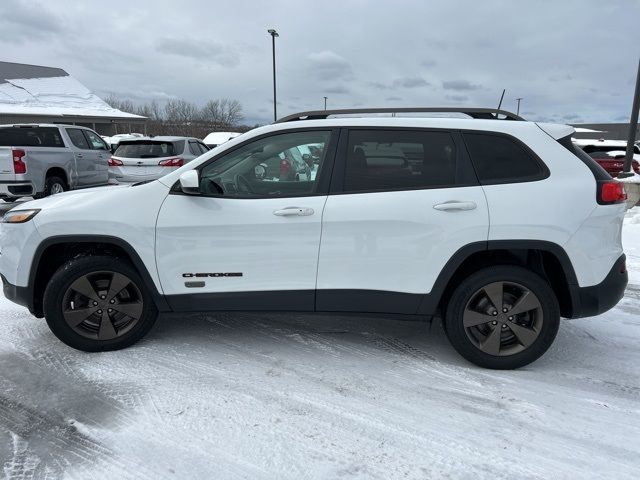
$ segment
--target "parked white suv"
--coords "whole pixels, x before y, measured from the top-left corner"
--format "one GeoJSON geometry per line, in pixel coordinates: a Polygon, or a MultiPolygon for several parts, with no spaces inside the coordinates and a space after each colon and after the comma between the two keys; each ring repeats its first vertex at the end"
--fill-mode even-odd
{"type": "MultiPolygon", "coordinates": [[[[340,118],[340,113],[357,114],[356,110],[308,112],[250,131],[154,182],[64,194],[23,204],[5,215],[2,227],[0,265],[5,295],[46,320],[54,334],[69,346],[86,351],[112,350],[130,345],[146,335],[160,312],[233,311],[359,312],[427,319],[441,314],[450,342],[465,358],[483,367],[506,369],[526,365],[547,351],[557,332],[560,319],[596,315],[609,309],[621,299],[628,280],[620,237],[626,199],[621,185],[571,142],[573,127],[527,122],[507,112],[483,109],[466,109],[467,118],[340,118]],[[265,174],[264,164],[295,146],[316,145],[317,176],[277,179],[265,174]]],[[[413,109],[418,112],[449,109],[413,109]]]]}

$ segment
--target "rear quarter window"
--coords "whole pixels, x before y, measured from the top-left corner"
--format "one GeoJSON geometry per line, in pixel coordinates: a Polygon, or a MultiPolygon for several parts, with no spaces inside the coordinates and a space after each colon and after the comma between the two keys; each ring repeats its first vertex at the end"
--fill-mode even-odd
{"type": "Polygon", "coordinates": [[[63,140],[58,129],[54,127],[9,127],[7,128],[0,128],[0,146],[48,147],[61,148],[65,147],[63,140]]]}
{"type": "Polygon", "coordinates": [[[463,132],[463,137],[478,177],[482,184],[516,183],[545,179],[549,174],[548,169],[534,153],[518,140],[508,135],[492,133],[463,132]]]}

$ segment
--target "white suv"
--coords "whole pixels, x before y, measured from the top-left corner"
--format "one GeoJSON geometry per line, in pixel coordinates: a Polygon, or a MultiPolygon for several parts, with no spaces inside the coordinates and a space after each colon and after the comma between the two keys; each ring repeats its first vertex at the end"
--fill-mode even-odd
{"type": "MultiPolygon", "coordinates": [[[[0,265],[5,295],[46,320],[54,334],[69,346],[86,351],[111,350],[129,346],[147,334],[159,312],[234,311],[356,312],[427,319],[440,314],[452,345],[468,360],[484,367],[506,369],[528,364],[547,351],[557,332],[560,319],[596,315],[613,307],[622,296],[628,280],[620,237],[626,197],[621,186],[571,142],[573,127],[528,122],[508,112],[485,109],[466,109],[467,118],[366,117],[386,110],[305,112],[244,134],[154,182],[66,193],[20,205],[5,215],[2,230],[0,265]],[[287,179],[266,174],[264,165],[292,147],[316,144],[317,175],[287,179]]],[[[449,109],[412,109],[413,113],[449,109]]]]}

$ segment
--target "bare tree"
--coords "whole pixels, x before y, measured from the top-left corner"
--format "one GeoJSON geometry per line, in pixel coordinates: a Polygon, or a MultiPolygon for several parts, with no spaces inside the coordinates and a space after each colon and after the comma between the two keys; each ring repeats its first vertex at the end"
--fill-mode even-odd
{"type": "Polygon", "coordinates": [[[203,139],[208,133],[221,130],[248,131],[250,127],[239,124],[243,118],[242,107],[238,100],[225,98],[209,100],[201,109],[194,104],[182,99],[171,99],[163,105],[154,100],[147,103],[137,104],[127,99],[123,99],[111,95],[104,100],[111,106],[125,112],[137,114],[147,117],[146,130],[149,135],[172,135],[191,136],[203,139]]]}

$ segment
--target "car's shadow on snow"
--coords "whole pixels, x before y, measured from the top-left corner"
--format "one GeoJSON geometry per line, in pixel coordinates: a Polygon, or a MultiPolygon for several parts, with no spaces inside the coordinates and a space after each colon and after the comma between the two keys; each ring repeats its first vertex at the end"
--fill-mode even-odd
{"type": "MultiPolygon", "coordinates": [[[[418,360],[487,371],[469,363],[457,353],[449,343],[439,318],[435,318],[431,321],[408,321],[378,317],[302,314],[219,313],[213,314],[161,315],[154,329],[144,342],[147,348],[163,348],[171,345],[171,351],[193,348],[206,349],[227,348],[231,345],[235,350],[258,351],[274,351],[284,356],[309,354],[337,356],[347,360],[350,355],[365,355],[369,358],[389,358],[418,360]]],[[[548,352],[534,363],[519,370],[555,370],[571,362],[571,358],[579,359],[600,354],[599,346],[594,343],[587,332],[582,332],[581,324],[572,322],[571,326],[562,324],[558,336],[548,352]]]]}

